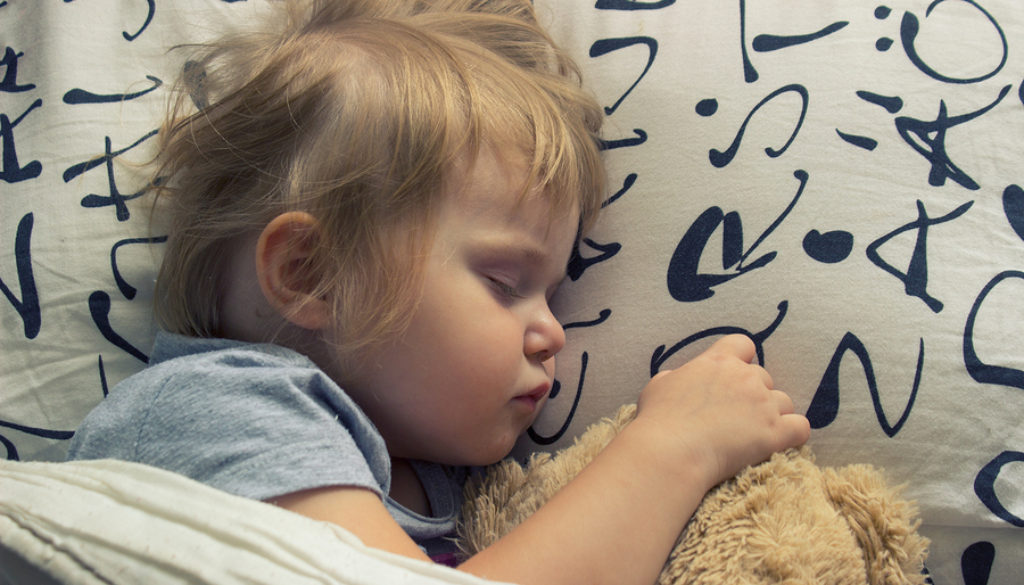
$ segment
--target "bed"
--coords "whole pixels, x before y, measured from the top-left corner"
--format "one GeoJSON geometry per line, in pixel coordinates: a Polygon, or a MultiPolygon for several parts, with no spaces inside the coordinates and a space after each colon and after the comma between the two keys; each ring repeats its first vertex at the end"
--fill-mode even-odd
{"type": "MultiPolygon", "coordinates": [[[[607,116],[605,143],[610,181],[604,216],[585,240],[554,303],[568,335],[551,404],[516,448],[516,455],[559,449],[592,422],[632,400],[651,374],[680,364],[723,334],[742,331],[756,340],[759,359],[812,422],[812,446],[824,466],[866,462],[882,468],[921,507],[922,533],[932,541],[928,569],[934,584],[979,585],[1019,582],[1024,570],[1024,88],[1024,12],[1015,0],[939,0],[847,1],[535,0],[543,21],[576,58],[607,116]]],[[[346,532],[255,502],[238,499],[155,469],[117,462],[59,463],[79,421],[119,380],[144,367],[154,331],[149,302],[164,237],[148,219],[141,187],[170,82],[184,63],[167,48],[247,26],[266,0],[0,0],[0,515],[0,583],[338,582],[481,583],[452,570],[369,550],[346,532]]]]}

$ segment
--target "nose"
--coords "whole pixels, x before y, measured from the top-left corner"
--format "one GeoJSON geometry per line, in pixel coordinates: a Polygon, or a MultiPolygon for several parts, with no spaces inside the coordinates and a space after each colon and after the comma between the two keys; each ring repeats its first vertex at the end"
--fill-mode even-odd
{"type": "Polygon", "coordinates": [[[565,345],[565,333],[562,326],[552,313],[545,301],[533,314],[527,327],[524,342],[524,352],[527,356],[534,357],[540,362],[544,362],[555,356],[565,345]]]}

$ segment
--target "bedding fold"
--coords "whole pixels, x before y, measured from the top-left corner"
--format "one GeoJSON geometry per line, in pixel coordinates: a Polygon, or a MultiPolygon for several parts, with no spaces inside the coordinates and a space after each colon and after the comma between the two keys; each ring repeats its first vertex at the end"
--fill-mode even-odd
{"type": "Polygon", "coordinates": [[[332,524],[314,521],[264,503],[232,496],[163,470],[132,463],[104,460],[63,463],[0,462],[0,580],[0,584],[49,582],[76,585],[104,583],[190,584],[325,583],[349,584],[406,583],[416,585],[487,583],[467,574],[365,547],[354,535],[332,524]]]}

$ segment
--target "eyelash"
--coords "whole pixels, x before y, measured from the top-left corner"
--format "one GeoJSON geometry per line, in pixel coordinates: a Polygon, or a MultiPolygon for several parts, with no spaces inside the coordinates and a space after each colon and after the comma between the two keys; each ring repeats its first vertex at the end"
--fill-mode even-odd
{"type": "Polygon", "coordinates": [[[510,298],[522,298],[522,296],[516,288],[498,279],[489,276],[488,279],[501,295],[510,298]]]}

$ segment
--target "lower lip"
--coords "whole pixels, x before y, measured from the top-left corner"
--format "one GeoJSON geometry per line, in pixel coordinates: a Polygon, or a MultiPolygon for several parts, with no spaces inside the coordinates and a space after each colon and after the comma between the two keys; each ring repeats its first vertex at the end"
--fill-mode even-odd
{"type": "Polygon", "coordinates": [[[535,411],[539,406],[541,402],[546,395],[546,391],[541,392],[535,392],[528,394],[515,397],[515,401],[525,405],[529,410],[531,412],[535,411]]]}
{"type": "Polygon", "coordinates": [[[531,396],[520,396],[513,399],[519,403],[525,405],[529,412],[534,412],[538,405],[539,401],[531,396]]]}

